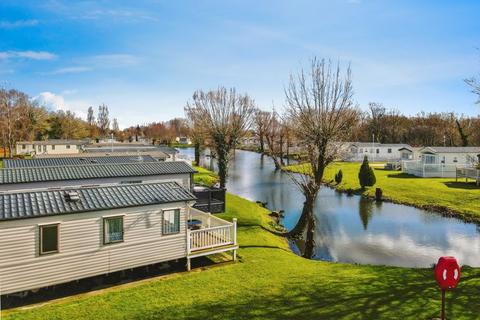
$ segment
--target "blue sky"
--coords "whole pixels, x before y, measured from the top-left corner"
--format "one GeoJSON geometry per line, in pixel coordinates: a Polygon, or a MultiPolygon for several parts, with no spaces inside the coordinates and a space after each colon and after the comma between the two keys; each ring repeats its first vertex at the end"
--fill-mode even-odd
{"type": "Polygon", "coordinates": [[[470,115],[479,114],[480,108],[474,104],[476,98],[462,80],[480,73],[480,1],[379,1],[357,0],[319,1],[106,1],[61,1],[57,0],[25,1],[1,0],[0,5],[0,81],[5,85],[22,90],[54,109],[70,109],[83,116],[89,105],[108,104],[112,117],[117,117],[122,127],[139,123],[164,120],[183,115],[183,108],[195,89],[213,89],[220,85],[236,87],[240,92],[248,92],[262,109],[270,109],[273,102],[279,108],[284,102],[283,89],[290,75],[315,56],[351,64],[356,100],[364,109],[370,101],[381,102],[410,115],[421,111],[453,111],[470,115]]]}

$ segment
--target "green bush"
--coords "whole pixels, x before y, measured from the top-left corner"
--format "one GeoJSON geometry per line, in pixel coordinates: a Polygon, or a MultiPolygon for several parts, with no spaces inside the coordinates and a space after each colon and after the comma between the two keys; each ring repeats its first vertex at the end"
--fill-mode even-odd
{"type": "Polygon", "coordinates": [[[338,185],[339,184],[342,182],[343,177],[343,173],[341,169],[335,174],[335,181],[338,185]]]}
{"type": "Polygon", "coordinates": [[[367,156],[365,156],[358,175],[359,181],[362,188],[362,189],[366,187],[367,186],[371,186],[375,185],[376,181],[376,178],[373,170],[369,165],[368,159],[367,156]]]}

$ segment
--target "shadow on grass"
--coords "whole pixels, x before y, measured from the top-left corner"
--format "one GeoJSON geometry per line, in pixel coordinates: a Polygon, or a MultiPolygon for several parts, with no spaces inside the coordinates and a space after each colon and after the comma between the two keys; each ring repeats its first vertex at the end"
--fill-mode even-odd
{"type": "MultiPolygon", "coordinates": [[[[195,308],[184,318],[189,319],[276,319],[280,320],[289,319],[430,319],[439,317],[440,309],[440,292],[433,279],[431,270],[422,270],[403,277],[396,275],[394,271],[378,272],[377,277],[355,280],[348,286],[349,278],[340,269],[338,280],[334,281],[329,280],[314,282],[319,279],[317,275],[310,278],[307,273],[304,278],[299,278],[282,284],[280,291],[273,291],[268,295],[262,294],[262,290],[270,290],[266,288],[253,288],[249,297],[226,296],[213,302],[195,304],[195,308]]],[[[480,308],[480,302],[471,285],[466,289],[459,286],[455,292],[447,294],[447,307],[446,313],[447,319],[477,319],[480,308]]],[[[147,315],[152,319],[161,318],[167,309],[160,312],[147,315]]],[[[243,285],[232,279],[232,286],[243,285]]]]}
{"type": "Polygon", "coordinates": [[[395,174],[388,174],[387,177],[389,178],[393,178],[410,179],[423,179],[423,178],[415,176],[415,175],[404,173],[397,173],[395,174]]]}
{"type": "MultiPolygon", "coordinates": [[[[73,281],[49,287],[42,288],[35,292],[30,292],[25,296],[17,295],[13,294],[0,296],[1,302],[2,310],[6,310],[12,308],[20,307],[75,295],[108,288],[141,280],[182,272],[186,270],[186,259],[180,259],[176,261],[165,262],[144,266],[92,277],[84,278],[77,281],[73,281]]],[[[192,259],[192,269],[212,266],[217,263],[206,257],[201,257],[196,259],[192,259]]]]}
{"type": "Polygon", "coordinates": [[[480,190],[480,187],[477,186],[475,182],[459,182],[461,181],[455,182],[455,181],[453,182],[444,182],[445,185],[450,188],[461,189],[476,189],[480,190]]]}

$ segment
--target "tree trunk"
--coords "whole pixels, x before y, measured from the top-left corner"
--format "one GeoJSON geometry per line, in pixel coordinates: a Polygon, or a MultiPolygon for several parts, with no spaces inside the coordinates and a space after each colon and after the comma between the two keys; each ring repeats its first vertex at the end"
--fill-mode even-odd
{"type": "Polygon", "coordinates": [[[275,167],[275,170],[280,170],[282,166],[278,158],[275,154],[272,154],[271,157],[273,159],[275,167]]]}
{"type": "Polygon", "coordinates": [[[195,154],[194,156],[196,165],[199,166],[200,164],[200,143],[196,142],[194,146],[195,148],[195,154]]]}
{"type": "Polygon", "coordinates": [[[312,214],[308,216],[307,223],[307,230],[306,235],[305,246],[304,251],[302,256],[308,259],[312,259],[314,256],[314,252],[315,242],[314,238],[315,230],[315,219],[312,212],[312,214]]]}
{"type": "Polygon", "coordinates": [[[309,224],[314,230],[315,226],[309,221],[314,220],[314,215],[313,210],[316,197],[317,193],[311,194],[313,193],[305,194],[305,201],[303,205],[302,213],[297,223],[294,228],[287,232],[282,233],[278,232],[273,232],[274,234],[282,236],[287,237],[297,238],[301,236],[305,230],[306,226],[309,224]]]}
{"type": "Polygon", "coordinates": [[[260,151],[263,155],[264,151],[264,141],[263,136],[262,134],[259,138],[260,142],[260,151]]]}
{"type": "Polygon", "coordinates": [[[229,153],[229,149],[226,145],[221,143],[217,143],[217,159],[219,179],[220,184],[220,188],[225,188],[227,178],[228,170],[229,153]]]}

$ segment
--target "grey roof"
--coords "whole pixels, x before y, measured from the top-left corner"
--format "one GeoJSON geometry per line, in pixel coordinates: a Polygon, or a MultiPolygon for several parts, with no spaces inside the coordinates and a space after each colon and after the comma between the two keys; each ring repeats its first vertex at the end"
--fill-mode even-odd
{"type": "Polygon", "coordinates": [[[433,152],[436,153],[475,153],[480,154],[480,147],[426,147],[421,150],[422,152],[427,150],[425,149],[428,149],[433,152]]]}
{"type": "Polygon", "coordinates": [[[161,149],[159,150],[168,154],[175,154],[179,152],[177,149],[170,147],[166,145],[160,145],[159,144],[158,149],[161,149]]]}
{"type": "Polygon", "coordinates": [[[117,164],[97,164],[54,167],[16,168],[7,168],[0,170],[0,184],[9,184],[35,182],[73,180],[100,178],[140,176],[152,176],[170,174],[192,173],[196,172],[192,167],[185,162],[181,161],[176,162],[151,162],[139,163],[117,164]]]}
{"type": "Polygon", "coordinates": [[[393,147],[391,148],[411,147],[407,144],[386,144],[367,142],[354,142],[350,144],[357,146],[358,147],[381,147],[393,147]]]}
{"type": "Polygon", "coordinates": [[[5,168],[16,168],[39,167],[64,166],[78,165],[118,163],[132,163],[153,162],[157,161],[150,155],[130,156],[117,156],[95,157],[82,157],[77,155],[77,157],[68,157],[46,158],[20,159],[5,159],[3,163],[5,168]]]}
{"type": "Polygon", "coordinates": [[[156,159],[165,159],[169,156],[167,154],[155,149],[149,150],[141,150],[139,151],[131,150],[128,152],[111,152],[111,150],[104,149],[100,152],[93,152],[91,153],[85,152],[78,154],[64,154],[60,155],[56,154],[36,154],[32,156],[35,158],[56,158],[60,157],[64,158],[81,157],[88,158],[116,156],[150,156],[156,159]]]}
{"type": "Polygon", "coordinates": [[[21,141],[16,143],[21,145],[23,144],[38,145],[84,145],[89,144],[89,141],[85,140],[70,140],[52,139],[52,140],[32,141],[21,141]]]}
{"type": "Polygon", "coordinates": [[[71,214],[83,212],[104,210],[129,207],[151,205],[181,201],[189,201],[197,199],[192,193],[185,189],[175,182],[163,182],[161,183],[118,185],[101,187],[79,188],[71,188],[60,190],[50,190],[10,193],[0,193],[0,220],[11,220],[65,214],[71,214]],[[65,195],[67,191],[77,193],[79,197],[78,201],[68,201],[65,195]]]}
{"type": "Polygon", "coordinates": [[[163,150],[159,150],[157,147],[150,145],[113,145],[107,146],[109,145],[93,145],[95,146],[90,146],[85,148],[85,152],[93,153],[98,152],[103,152],[101,153],[110,152],[134,152],[141,151],[139,152],[152,151],[161,151],[163,150]]]}

